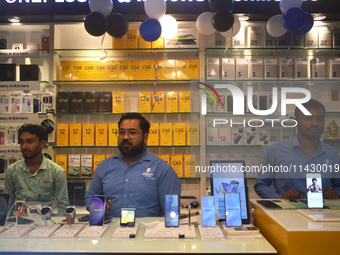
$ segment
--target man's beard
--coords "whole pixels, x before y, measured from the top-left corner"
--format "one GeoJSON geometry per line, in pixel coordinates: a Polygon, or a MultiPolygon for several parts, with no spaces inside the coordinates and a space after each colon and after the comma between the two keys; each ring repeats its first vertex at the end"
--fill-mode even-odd
{"type": "Polygon", "coordinates": [[[320,128],[314,127],[312,127],[310,128],[305,131],[303,131],[299,130],[300,133],[309,140],[312,141],[320,140],[321,136],[322,136],[323,130],[318,129],[320,128]],[[309,134],[308,130],[313,129],[313,128],[318,130],[320,132],[317,134],[313,134],[315,135],[309,134]]]}
{"type": "Polygon", "coordinates": [[[138,155],[142,153],[144,149],[144,144],[143,140],[135,146],[134,146],[127,140],[123,140],[121,144],[119,145],[118,143],[118,147],[121,153],[125,156],[129,157],[133,157],[138,155]],[[124,148],[124,145],[127,144],[131,146],[129,149],[124,148]]]}
{"type": "Polygon", "coordinates": [[[32,152],[28,155],[30,156],[25,156],[25,154],[22,154],[23,158],[26,159],[30,159],[35,157],[40,154],[38,153],[40,152],[35,152],[29,151],[32,152]]]}

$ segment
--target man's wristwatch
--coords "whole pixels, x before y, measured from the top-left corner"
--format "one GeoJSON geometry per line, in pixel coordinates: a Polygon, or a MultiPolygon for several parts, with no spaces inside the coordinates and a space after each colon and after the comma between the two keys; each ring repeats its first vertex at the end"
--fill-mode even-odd
{"type": "Polygon", "coordinates": [[[76,212],[76,208],[71,206],[67,208],[66,208],[65,212],[66,216],[66,220],[67,224],[73,224],[75,222],[76,212]]]}
{"type": "Polygon", "coordinates": [[[48,221],[46,220],[51,220],[52,216],[52,208],[48,206],[44,207],[41,210],[41,219],[45,221],[45,220],[48,221]]]}

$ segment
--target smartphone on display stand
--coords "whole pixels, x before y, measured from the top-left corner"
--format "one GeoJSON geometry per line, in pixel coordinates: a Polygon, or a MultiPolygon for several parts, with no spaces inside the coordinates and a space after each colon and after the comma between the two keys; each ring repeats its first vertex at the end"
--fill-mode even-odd
{"type": "Polygon", "coordinates": [[[95,195],[93,196],[92,196],[90,208],[90,213],[89,224],[92,226],[102,226],[104,223],[105,216],[106,198],[104,195],[95,195]]]}
{"type": "Polygon", "coordinates": [[[308,208],[323,208],[323,200],[322,185],[322,181],[321,174],[317,173],[307,173],[306,176],[306,184],[307,204],[308,208]]]}
{"type": "Polygon", "coordinates": [[[215,201],[215,197],[213,196],[202,196],[201,199],[201,203],[202,221],[202,226],[205,227],[212,227],[216,226],[216,220],[215,201]]]}
{"type": "Polygon", "coordinates": [[[238,227],[242,226],[241,208],[240,197],[240,193],[226,193],[224,194],[225,198],[225,202],[226,222],[226,226],[229,227],[238,227]]]}
{"type": "Polygon", "coordinates": [[[132,208],[123,208],[121,209],[120,226],[125,227],[134,227],[135,225],[135,221],[136,209],[132,208]]]}
{"type": "Polygon", "coordinates": [[[178,227],[179,225],[179,202],[178,195],[165,195],[165,227],[178,227]]]}

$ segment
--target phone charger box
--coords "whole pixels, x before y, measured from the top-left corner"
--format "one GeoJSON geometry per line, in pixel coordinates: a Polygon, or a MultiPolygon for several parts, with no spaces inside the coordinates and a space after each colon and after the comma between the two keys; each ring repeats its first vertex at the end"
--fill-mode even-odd
{"type": "Polygon", "coordinates": [[[176,61],[172,59],[168,59],[170,60],[165,60],[163,61],[164,69],[163,74],[164,80],[175,80],[177,79],[176,70],[176,61]]]}
{"type": "Polygon", "coordinates": [[[38,81],[39,79],[39,66],[34,64],[30,65],[20,65],[20,81],[38,81]]]}
{"type": "Polygon", "coordinates": [[[73,177],[79,176],[80,166],[80,154],[69,154],[68,157],[68,176],[75,176],[73,177]]]}
{"type": "Polygon", "coordinates": [[[232,140],[232,144],[235,145],[244,145],[244,135],[243,128],[239,128],[233,127],[231,129],[232,140]]]}
{"type": "Polygon", "coordinates": [[[125,106],[124,108],[125,103],[124,92],[112,92],[112,112],[115,113],[124,113],[125,111],[125,106]]]}
{"type": "Polygon", "coordinates": [[[11,108],[11,113],[21,113],[21,95],[20,95],[14,94],[16,95],[12,95],[10,96],[11,108]]]}
{"type": "Polygon", "coordinates": [[[108,60],[106,63],[106,73],[105,78],[108,80],[118,80],[119,69],[118,66],[118,61],[108,60]]]}
{"type": "Polygon", "coordinates": [[[71,95],[71,92],[58,92],[57,96],[56,105],[56,112],[59,113],[68,113],[72,112],[70,110],[71,95]]]}
{"type": "Polygon", "coordinates": [[[106,159],[106,155],[104,154],[94,154],[93,157],[93,172],[94,172],[100,162],[106,159]]]}
{"type": "Polygon", "coordinates": [[[207,124],[207,130],[206,128],[207,135],[206,139],[207,137],[206,144],[209,145],[218,145],[219,141],[219,128],[217,127],[213,127],[213,123],[209,122],[207,124]]]}
{"type": "Polygon", "coordinates": [[[75,91],[71,92],[71,102],[70,107],[71,113],[83,113],[83,105],[84,92],[73,92],[75,91]]]}
{"type": "Polygon", "coordinates": [[[105,112],[112,113],[112,93],[109,91],[102,91],[98,92],[98,112],[102,113],[105,112]]]}
{"type": "Polygon", "coordinates": [[[62,167],[65,171],[67,174],[68,166],[68,155],[66,154],[56,154],[54,160],[55,163],[62,167]]]}
{"type": "Polygon", "coordinates": [[[82,126],[83,131],[82,132],[82,146],[94,146],[95,132],[95,124],[91,123],[83,123],[82,126]]]}
{"type": "Polygon", "coordinates": [[[10,105],[10,99],[8,95],[0,95],[0,113],[9,113],[10,105]]]}
{"type": "Polygon", "coordinates": [[[326,76],[325,71],[326,71],[325,66],[325,60],[321,58],[316,58],[311,60],[311,78],[314,79],[325,79],[326,76]]]}
{"type": "Polygon", "coordinates": [[[208,80],[216,80],[220,79],[220,59],[218,58],[207,58],[207,74],[206,76],[208,80]]]}
{"type": "Polygon", "coordinates": [[[289,60],[285,59],[281,59],[279,60],[280,66],[279,64],[280,72],[279,70],[280,75],[280,79],[291,79],[293,76],[293,66],[289,60]]]}
{"type": "Polygon", "coordinates": [[[249,77],[249,59],[245,58],[236,58],[236,79],[248,79],[249,77]]]}
{"type": "Polygon", "coordinates": [[[308,79],[308,62],[307,58],[299,58],[295,59],[295,79],[308,79]]]}
{"type": "MultiPolygon", "coordinates": [[[[108,146],[118,146],[118,133],[119,135],[118,123],[109,123],[108,126],[108,146]]],[[[148,142],[150,139],[150,135],[149,133],[149,137],[148,142]]]]}
{"type": "Polygon", "coordinates": [[[305,48],[319,48],[318,31],[319,33],[318,27],[316,26],[314,26],[309,32],[305,34],[305,48]]]}
{"type": "Polygon", "coordinates": [[[226,80],[235,79],[235,59],[229,58],[222,58],[222,80],[226,80]]]}
{"type": "Polygon", "coordinates": [[[95,142],[95,146],[107,146],[108,142],[108,133],[107,135],[108,128],[106,123],[97,123],[96,125],[95,142]]]}
{"type": "Polygon", "coordinates": [[[199,71],[199,59],[189,59],[187,60],[188,62],[188,79],[198,79],[200,78],[199,71]]]}
{"type": "Polygon", "coordinates": [[[187,145],[194,146],[198,146],[200,144],[199,127],[199,123],[194,123],[188,122],[187,125],[187,133],[186,131],[187,137],[187,145]]]}
{"type": "Polygon", "coordinates": [[[173,145],[176,146],[185,146],[186,144],[186,123],[173,123],[173,145]]]}
{"type": "Polygon", "coordinates": [[[56,140],[56,145],[59,146],[69,146],[69,124],[64,124],[58,123],[56,126],[57,135],[56,140]]]}
{"type": "Polygon", "coordinates": [[[171,162],[171,166],[175,171],[179,178],[183,177],[183,155],[181,154],[171,154],[171,158],[170,156],[171,162]]]}
{"type": "Polygon", "coordinates": [[[151,96],[151,92],[149,91],[140,91],[139,94],[139,112],[142,113],[151,113],[151,96]]]}
{"type": "Polygon", "coordinates": [[[173,130],[172,123],[160,123],[160,146],[171,146],[173,145],[172,141],[173,135],[172,136],[173,130]]]}
{"type": "Polygon", "coordinates": [[[97,92],[86,91],[84,92],[83,109],[84,113],[96,113],[97,111],[97,92]]]}
{"type": "Polygon", "coordinates": [[[278,60],[274,58],[269,58],[265,59],[265,79],[278,79],[278,60]]]}
{"type": "Polygon", "coordinates": [[[70,132],[69,139],[70,137],[69,146],[82,146],[82,124],[74,123],[70,123],[69,126],[70,132]]]}
{"type": "Polygon", "coordinates": [[[179,111],[182,112],[191,112],[191,91],[180,91],[179,104],[179,111]]]}
{"type": "Polygon", "coordinates": [[[80,175],[82,176],[86,176],[91,177],[92,175],[92,169],[93,165],[92,158],[92,154],[81,154],[81,166],[80,175]]]}
{"type": "Polygon", "coordinates": [[[196,168],[196,154],[184,154],[184,177],[188,178],[192,177],[196,177],[195,166],[196,168]]]}
{"type": "Polygon", "coordinates": [[[176,66],[175,70],[176,74],[176,79],[179,80],[188,80],[188,65],[187,60],[183,59],[177,59],[176,62],[176,66]]]}
{"type": "Polygon", "coordinates": [[[330,78],[333,79],[340,79],[340,58],[333,58],[329,60],[330,74],[330,78]]]}
{"type": "Polygon", "coordinates": [[[167,91],[165,92],[166,100],[166,112],[178,112],[179,110],[179,101],[178,96],[179,98],[178,91],[167,91]]]}
{"type": "Polygon", "coordinates": [[[251,73],[250,78],[253,79],[264,79],[264,66],[263,59],[261,58],[253,58],[250,60],[251,68],[251,73]]]}
{"type": "Polygon", "coordinates": [[[152,112],[155,113],[164,113],[165,111],[165,106],[164,91],[153,91],[152,94],[152,112]]]}
{"type": "Polygon", "coordinates": [[[162,159],[170,165],[170,155],[168,154],[158,154],[157,156],[162,159]]]}
{"type": "Polygon", "coordinates": [[[248,47],[251,48],[260,48],[264,47],[262,45],[263,31],[263,27],[255,27],[249,26],[248,29],[248,47]]]}
{"type": "Polygon", "coordinates": [[[16,79],[16,64],[0,64],[0,81],[15,81],[16,79]]]}
{"type": "Polygon", "coordinates": [[[33,106],[32,108],[33,103],[32,100],[32,96],[30,95],[22,95],[22,104],[21,102],[22,108],[22,113],[32,113],[32,110],[33,106]]]}
{"type": "Polygon", "coordinates": [[[150,146],[159,146],[159,123],[150,123],[150,128],[149,132],[148,141],[147,145],[150,146]]]}

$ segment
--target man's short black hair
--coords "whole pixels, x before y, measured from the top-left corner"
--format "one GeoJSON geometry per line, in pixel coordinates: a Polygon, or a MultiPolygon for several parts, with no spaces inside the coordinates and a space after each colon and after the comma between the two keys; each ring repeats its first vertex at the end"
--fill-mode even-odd
{"type": "Polygon", "coordinates": [[[316,177],[315,179],[314,177],[312,180],[313,183],[314,180],[317,181],[316,177]]]}
{"type": "Polygon", "coordinates": [[[142,131],[143,134],[148,133],[149,133],[150,126],[150,122],[143,117],[140,113],[134,112],[131,112],[123,114],[118,123],[118,128],[120,128],[120,126],[123,120],[130,119],[136,119],[140,121],[140,127],[142,131]]]}
{"type": "Polygon", "coordinates": [[[43,127],[39,125],[31,124],[25,124],[21,126],[18,131],[18,132],[20,136],[23,132],[27,132],[31,134],[36,135],[39,139],[40,141],[44,140],[47,141],[48,137],[47,133],[43,127]]]}
{"type": "MultiPolygon", "coordinates": [[[[322,109],[324,113],[325,116],[325,107],[318,101],[314,99],[311,99],[307,102],[302,104],[302,106],[303,106],[307,109],[322,109]]],[[[297,106],[295,109],[295,118],[299,118],[299,116],[301,112],[301,111],[297,106]]]]}

